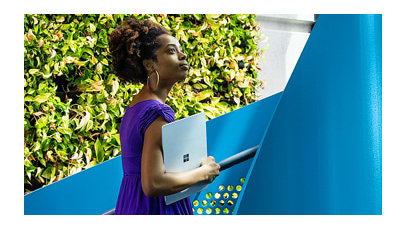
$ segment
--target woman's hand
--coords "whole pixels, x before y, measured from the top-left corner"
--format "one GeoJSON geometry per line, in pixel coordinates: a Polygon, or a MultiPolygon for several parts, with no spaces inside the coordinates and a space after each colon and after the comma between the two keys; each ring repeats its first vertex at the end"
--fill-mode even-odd
{"type": "Polygon", "coordinates": [[[204,174],[205,181],[208,181],[209,183],[213,182],[215,178],[219,175],[220,165],[216,163],[214,157],[210,156],[204,160],[202,161],[201,166],[202,169],[204,174]]]}

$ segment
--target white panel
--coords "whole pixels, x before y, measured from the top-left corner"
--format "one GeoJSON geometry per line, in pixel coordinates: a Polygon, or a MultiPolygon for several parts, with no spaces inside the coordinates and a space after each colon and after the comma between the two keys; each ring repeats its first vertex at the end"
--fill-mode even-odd
{"type": "Polygon", "coordinates": [[[260,15],[256,18],[263,32],[265,33],[258,45],[260,49],[265,49],[263,57],[259,63],[259,67],[263,70],[259,72],[258,77],[265,80],[264,89],[259,91],[260,95],[260,99],[273,95],[279,92],[283,91],[297,62],[310,34],[311,33],[305,31],[311,31],[311,26],[313,22],[306,20],[295,20],[298,18],[314,19],[314,15],[260,15]]]}

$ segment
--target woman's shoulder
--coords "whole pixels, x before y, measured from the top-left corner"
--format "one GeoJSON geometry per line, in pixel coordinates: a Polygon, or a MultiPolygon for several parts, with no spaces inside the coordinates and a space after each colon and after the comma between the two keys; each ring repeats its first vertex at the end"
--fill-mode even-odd
{"type": "Polygon", "coordinates": [[[127,112],[135,114],[133,113],[139,114],[136,116],[143,116],[146,114],[153,112],[162,112],[171,114],[175,114],[174,113],[173,109],[169,106],[158,101],[153,99],[149,99],[147,100],[140,101],[136,103],[135,102],[132,106],[131,103],[127,108],[127,112]]]}
{"type": "Polygon", "coordinates": [[[153,111],[169,113],[174,114],[174,112],[172,108],[166,104],[163,103],[157,100],[156,100],[150,99],[152,100],[146,100],[141,102],[144,102],[144,109],[147,111],[153,111]]]}
{"type": "Polygon", "coordinates": [[[175,114],[172,108],[169,106],[158,101],[154,100],[149,100],[144,102],[143,109],[143,113],[140,118],[141,130],[141,131],[145,131],[148,126],[155,120],[160,116],[164,118],[168,123],[173,122],[175,119],[175,114]]]}

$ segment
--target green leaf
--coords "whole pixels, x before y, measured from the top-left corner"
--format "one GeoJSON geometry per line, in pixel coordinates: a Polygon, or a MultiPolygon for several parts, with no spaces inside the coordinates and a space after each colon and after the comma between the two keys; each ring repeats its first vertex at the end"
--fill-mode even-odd
{"type": "Polygon", "coordinates": [[[63,142],[62,141],[62,139],[59,132],[57,133],[55,133],[55,135],[54,139],[59,143],[63,142]]]}
{"type": "Polygon", "coordinates": [[[66,151],[62,150],[57,150],[56,152],[60,159],[62,159],[64,161],[68,160],[66,151]]]}
{"type": "Polygon", "coordinates": [[[52,181],[52,177],[53,178],[55,177],[56,169],[56,168],[51,165],[49,165],[42,173],[42,177],[43,177],[52,181]]]}
{"type": "Polygon", "coordinates": [[[93,58],[94,56],[94,54],[92,50],[88,48],[83,48],[83,52],[85,52],[92,56],[93,58]]]}
{"type": "Polygon", "coordinates": [[[202,18],[202,15],[200,14],[193,14],[193,15],[199,22],[202,18]]]}
{"type": "Polygon", "coordinates": [[[57,131],[63,134],[72,135],[72,130],[69,128],[63,127],[59,127],[58,126],[57,131]]]}
{"type": "Polygon", "coordinates": [[[89,162],[85,167],[85,169],[90,168],[98,164],[97,163],[97,162],[93,160],[94,161],[89,162]]]}
{"type": "Polygon", "coordinates": [[[79,124],[76,128],[75,130],[81,129],[89,122],[90,118],[90,113],[87,111],[85,111],[85,116],[83,116],[79,124]]]}
{"type": "Polygon", "coordinates": [[[211,99],[213,100],[210,102],[214,105],[218,103],[219,103],[219,102],[221,98],[219,97],[215,97],[211,99]]]}
{"type": "Polygon", "coordinates": [[[210,87],[212,87],[212,84],[210,80],[209,76],[204,76],[204,78],[203,78],[205,83],[210,87]]]}
{"type": "Polygon", "coordinates": [[[225,102],[220,102],[216,104],[218,105],[217,106],[224,109],[226,109],[230,106],[225,102]]]}
{"type": "Polygon", "coordinates": [[[118,134],[114,134],[116,135],[113,135],[113,137],[116,141],[116,142],[118,145],[119,147],[120,143],[120,136],[118,134]]]}
{"type": "Polygon", "coordinates": [[[95,149],[96,159],[98,163],[103,162],[104,156],[104,151],[100,141],[98,137],[97,139],[94,146],[95,146],[95,149]]]}
{"type": "Polygon", "coordinates": [[[43,78],[46,79],[50,78],[52,75],[52,73],[48,74],[43,74],[43,78]]]}
{"type": "Polygon", "coordinates": [[[24,98],[25,103],[26,102],[32,101],[35,99],[31,96],[27,96],[25,97],[24,98]]]}
{"type": "Polygon", "coordinates": [[[63,31],[66,31],[70,29],[70,24],[64,24],[61,26],[61,30],[63,31]]]}
{"type": "Polygon", "coordinates": [[[36,121],[35,126],[38,130],[39,130],[46,126],[48,122],[47,120],[47,116],[42,116],[36,121]]]}
{"type": "Polygon", "coordinates": [[[47,93],[39,95],[38,95],[32,100],[38,103],[42,103],[48,100],[48,99],[51,95],[51,93],[47,93]]]}
{"type": "Polygon", "coordinates": [[[89,61],[74,61],[74,63],[78,66],[83,66],[89,61]]]}
{"type": "Polygon", "coordinates": [[[115,95],[119,87],[119,83],[117,81],[113,81],[112,84],[112,93],[111,93],[113,97],[115,95]]]}
{"type": "Polygon", "coordinates": [[[238,106],[240,103],[240,98],[236,97],[233,97],[233,99],[238,106]]]}
{"type": "Polygon", "coordinates": [[[96,26],[95,28],[94,24],[91,23],[89,24],[90,32],[92,32],[96,31],[96,26]]]}
{"type": "Polygon", "coordinates": [[[45,162],[44,158],[41,158],[39,159],[41,164],[45,167],[46,166],[46,162],[45,162]]]}
{"type": "Polygon", "coordinates": [[[93,127],[93,121],[91,120],[89,120],[86,125],[86,132],[92,129],[93,127]]]}
{"type": "Polygon", "coordinates": [[[96,73],[98,74],[102,74],[103,72],[103,68],[101,63],[98,63],[96,66],[96,73]]]}
{"type": "Polygon", "coordinates": [[[205,99],[213,95],[213,91],[210,89],[209,89],[199,92],[197,97],[196,97],[198,101],[204,100],[205,99]]]}
{"type": "Polygon", "coordinates": [[[51,151],[47,151],[46,156],[47,154],[47,157],[52,161],[50,162],[55,162],[55,160],[52,155],[53,152],[51,151]]]}
{"type": "Polygon", "coordinates": [[[39,72],[39,69],[31,69],[27,72],[29,72],[29,74],[33,75],[38,72],[39,72]]]}
{"type": "Polygon", "coordinates": [[[36,167],[32,166],[27,166],[29,167],[25,167],[25,171],[29,179],[31,180],[31,173],[33,173],[35,171],[36,167]]]}
{"type": "Polygon", "coordinates": [[[194,84],[193,83],[193,88],[200,90],[203,89],[207,88],[207,85],[202,84],[198,83],[194,84]]]}
{"type": "Polygon", "coordinates": [[[105,65],[109,65],[108,61],[106,60],[108,59],[103,58],[101,62],[101,63],[105,65]]]}
{"type": "Polygon", "coordinates": [[[60,23],[64,22],[65,20],[66,19],[62,16],[59,17],[55,20],[60,23]]]}

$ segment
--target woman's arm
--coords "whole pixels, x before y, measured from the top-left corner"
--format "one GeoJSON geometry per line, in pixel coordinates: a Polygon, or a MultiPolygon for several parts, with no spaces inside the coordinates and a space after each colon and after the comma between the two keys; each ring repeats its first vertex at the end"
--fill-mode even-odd
{"type": "Polygon", "coordinates": [[[141,173],[142,189],[147,196],[160,196],[173,194],[183,190],[201,181],[212,181],[219,173],[219,165],[214,162],[214,158],[210,157],[205,161],[201,167],[185,172],[166,172],[163,161],[162,146],[162,126],[168,123],[161,117],[158,117],[147,129],[144,136],[144,142],[142,154],[141,173]]]}

